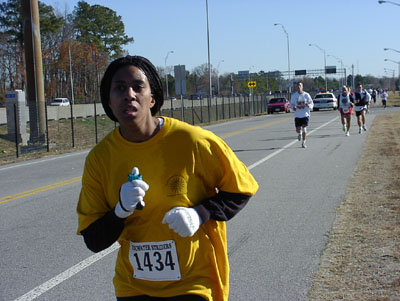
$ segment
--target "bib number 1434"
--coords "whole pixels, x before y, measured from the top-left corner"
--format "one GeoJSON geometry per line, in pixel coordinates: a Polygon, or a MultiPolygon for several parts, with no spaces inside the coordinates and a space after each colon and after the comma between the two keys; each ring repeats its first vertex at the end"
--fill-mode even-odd
{"type": "Polygon", "coordinates": [[[129,259],[134,269],[133,277],[138,279],[154,281],[167,281],[180,280],[181,276],[175,242],[171,239],[166,241],[154,242],[141,242],[139,243],[131,242],[130,245],[129,259]]]}

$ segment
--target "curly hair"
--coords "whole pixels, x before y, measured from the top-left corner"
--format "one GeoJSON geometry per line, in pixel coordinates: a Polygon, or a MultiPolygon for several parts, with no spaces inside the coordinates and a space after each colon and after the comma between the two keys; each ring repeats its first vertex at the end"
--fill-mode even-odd
{"type": "Polygon", "coordinates": [[[110,91],[112,79],[116,72],[121,68],[125,66],[134,66],[142,70],[145,74],[149,82],[150,86],[151,92],[155,100],[155,105],[151,108],[151,112],[152,116],[155,116],[162,106],[164,102],[163,92],[163,88],[161,80],[154,65],[147,59],[143,57],[139,56],[131,56],[130,55],[117,59],[110,63],[105,72],[101,81],[100,90],[101,101],[105,112],[110,119],[116,122],[118,122],[117,118],[114,115],[109,105],[109,101],[110,91]]]}

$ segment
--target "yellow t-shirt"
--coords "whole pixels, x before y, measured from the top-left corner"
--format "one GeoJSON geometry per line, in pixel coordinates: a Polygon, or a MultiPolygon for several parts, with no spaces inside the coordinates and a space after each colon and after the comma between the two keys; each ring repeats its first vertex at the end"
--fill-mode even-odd
{"type": "Polygon", "coordinates": [[[209,300],[227,300],[229,292],[229,266],[227,254],[226,227],[225,223],[211,220],[200,226],[199,230],[191,237],[181,237],[162,222],[165,213],[176,206],[193,207],[203,200],[216,194],[216,188],[226,192],[254,195],[259,186],[246,167],[223,141],[211,132],[168,117],[164,117],[164,124],[161,130],[153,137],[145,142],[133,143],[124,139],[117,128],[92,149],[86,159],[81,191],[77,209],[79,218],[78,234],[96,220],[114,208],[119,199],[119,190],[134,167],[138,167],[143,179],[150,187],[144,198],[145,204],[144,210],[135,210],[133,214],[126,219],[124,229],[118,240],[121,246],[117,259],[114,280],[116,296],[121,297],[140,295],[150,295],[160,297],[166,297],[187,294],[198,294],[209,300]]]}

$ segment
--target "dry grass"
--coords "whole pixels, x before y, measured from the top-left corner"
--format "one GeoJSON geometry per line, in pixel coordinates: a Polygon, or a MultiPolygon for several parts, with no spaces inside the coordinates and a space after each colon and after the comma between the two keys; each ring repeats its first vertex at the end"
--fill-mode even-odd
{"type": "MultiPolygon", "coordinates": [[[[48,122],[49,136],[49,153],[45,144],[35,149],[35,144],[30,151],[31,146],[21,146],[19,150],[20,154],[19,158],[16,158],[16,149],[14,137],[10,139],[7,135],[7,126],[5,125],[0,126],[0,165],[27,160],[35,159],[47,156],[52,155],[92,148],[96,142],[96,130],[94,118],[81,118],[77,119],[74,119],[74,136],[72,140],[72,129],[70,120],[53,120],[48,122]]],[[[97,123],[97,138],[99,142],[108,132],[115,128],[115,123],[104,116],[99,116],[96,121],[97,123]]],[[[29,134],[29,125],[27,128],[29,134]]]]}
{"type": "MultiPolygon", "coordinates": [[[[348,185],[346,196],[336,213],[336,217],[327,246],[322,255],[320,267],[314,278],[314,282],[309,296],[311,300],[400,300],[400,151],[400,113],[381,115],[375,118],[365,145],[364,152],[348,185]]],[[[400,104],[400,98],[392,98],[388,105],[400,104]]]]}

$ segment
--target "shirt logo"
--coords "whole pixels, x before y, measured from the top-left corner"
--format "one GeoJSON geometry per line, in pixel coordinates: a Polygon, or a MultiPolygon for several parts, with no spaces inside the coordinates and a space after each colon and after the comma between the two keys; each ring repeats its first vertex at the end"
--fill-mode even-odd
{"type": "Polygon", "coordinates": [[[184,177],[182,176],[175,175],[175,176],[170,177],[167,182],[167,192],[168,196],[184,195],[187,194],[187,183],[184,177]]]}

